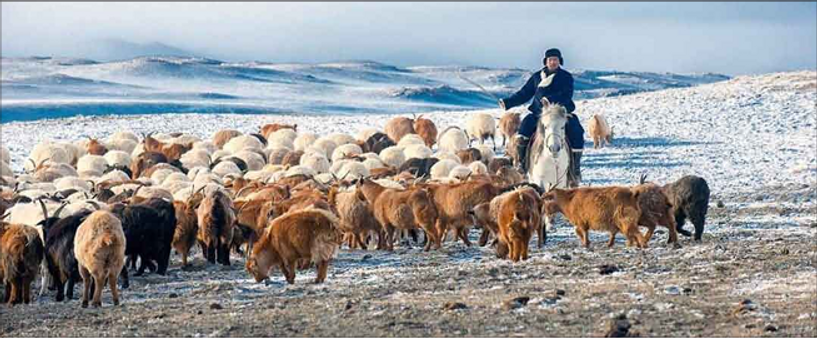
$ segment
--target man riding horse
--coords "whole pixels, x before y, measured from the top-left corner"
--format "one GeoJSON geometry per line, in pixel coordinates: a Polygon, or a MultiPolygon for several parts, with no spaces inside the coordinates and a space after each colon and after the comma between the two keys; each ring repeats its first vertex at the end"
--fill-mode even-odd
{"type": "MultiPolygon", "coordinates": [[[[556,48],[546,50],[544,62],[545,67],[532,75],[521,89],[508,98],[498,100],[500,107],[504,110],[524,104],[533,98],[532,102],[528,107],[530,113],[523,119],[517,135],[515,137],[516,144],[517,164],[522,173],[526,173],[528,168],[527,159],[527,153],[531,137],[535,133],[542,110],[542,98],[546,98],[550,103],[563,105],[569,114],[575,110],[575,105],[572,99],[574,87],[574,81],[572,75],[560,67],[564,62],[561,52],[556,48]]],[[[570,168],[568,174],[569,181],[573,181],[571,186],[577,186],[581,180],[580,169],[580,160],[584,145],[584,130],[576,115],[571,115],[566,126],[567,142],[570,149],[570,168]]]]}

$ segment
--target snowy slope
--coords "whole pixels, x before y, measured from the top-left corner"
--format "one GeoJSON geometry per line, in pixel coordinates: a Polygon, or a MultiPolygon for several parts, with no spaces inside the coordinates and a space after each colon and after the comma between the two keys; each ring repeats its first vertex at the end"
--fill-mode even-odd
{"type": "MultiPolygon", "coordinates": [[[[437,110],[457,110],[496,107],[494,96],[508,95],[522,86],[530,74],[529,70],[454,66],[401,68],[372,61],[350,61],[316,64],[279,64],[260,62],[229,63],[205,58],[158,56],[149,56],[101,63],[85,59],[47,58],[2,58],[2,122],[81,115],[138,114],[161,113],[273,113],[290,112],[320,114],[423,112],[437,110]],[[493,94],[487,94],[461,78],[461,76],[481,84],[493,94]]],[[[710,74],[688,75],[587,71],[576,72],[576,98],[580,99],[690,86],[726,80],[726,76],[710,74]]]]}
{"type": "MultiPolygon", "coordinates": [[[[769,186],[814,184],[817,179],[817,142],[815,135],[817,124],[817,74],[813,71],[738,77],[728,81],[687,88],[671,89],[624,96],[577,101],[577,113],[583,123],[595,113],[604,113],[617,134],[612,147],[594,151],[590,143],[583,160],[585,182],[592,185],[627,184],[635,182],[639,174],[646,173],[653,181],[664,182],[677,179],[686,174],[697,174],[707,180],[715,196],[746,192],[769,186]]],[[[192,133],[208,139],[218,129],[235,128],[244,132],[257,131],[260,125],[270,122],[296,122],[300,130],[316,132],[321,135],[334,132],[352,133],[367,127],[381,128],[392,115],[374,114],[315,115],[311,114],[242,115],[228,114],[163,114],[120,117],[81,117],[5,123],[2,127],[2,141],[12,152],[12,167],[18,171],[34,144],[43,139],[74,140],[85,134],[102,138],[120,130],[131,130],[135,132],[164,131],[178,131],[192,133]]],[[[463,126],[466,118],[475,111],[438,111],[426,115],[436,122],[441,130],[450,125],[463,126]]],[[[499,117],[498,109],[486,110],[499,117]]]]}

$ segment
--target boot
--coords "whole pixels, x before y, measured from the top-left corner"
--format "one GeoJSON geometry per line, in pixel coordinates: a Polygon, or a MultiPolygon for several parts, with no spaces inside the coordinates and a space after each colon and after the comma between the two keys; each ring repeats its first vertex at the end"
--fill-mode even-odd
{"type": "Polygon", "coordinates": [[[522,174],[527,173],[528,166],[527,162],[528,160],[528,156],[527,152],[530,140],[531,139],[523,135],[517,135],[516,151],[517,161],[517,168],[522,174]]]}
{"type": "Polygon", "coordinates": [[[582,181],[581,174],[581,165],[580,167],[582,152],[573,152],[573,150],[570,150],[571,154],[570,158],[571,162],[568,175],[569,177],[569,186],[572,188],[578,187],[582,181]]]}

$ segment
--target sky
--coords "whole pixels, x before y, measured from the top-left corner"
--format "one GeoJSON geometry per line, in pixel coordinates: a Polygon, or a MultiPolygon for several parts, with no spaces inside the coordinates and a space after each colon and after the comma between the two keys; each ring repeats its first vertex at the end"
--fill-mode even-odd
{"type": "Polygon", "coordinates": [[[47,56],[87,57],[103,40],[112,39],[142,44],[159,42],[203,56],[227,61],[320,62],[343,60],[373,60],[399,66],[434,65],[472,65],[533,69],[541,67],[544,50],[553,46],[561,49],[567,69],[586,69],[688,73],[709,72],[736,75],[817,68],[817,2],[792,3],[464,3],[169,3],[12,3],[2,2],[2,57],[47,56]]]}

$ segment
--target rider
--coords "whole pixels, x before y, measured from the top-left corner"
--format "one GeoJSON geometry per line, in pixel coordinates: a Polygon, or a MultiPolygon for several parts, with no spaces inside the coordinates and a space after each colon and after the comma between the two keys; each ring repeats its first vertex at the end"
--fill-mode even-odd
{"type": "MultiPolygon", "coordinates": [[[[563,105],[569,114],[575,110],[575,105],[572,99],[574,87],[574,81],[571,73],[559,67],[565,63],[561,53],[556,47],[545,51],[544,67],[541,71],[535,72],[521,89],[508,98],[498,100],[500,107],[504,110],[523,104],[534,98],[528,109],[530,113],[523,120],[516,136],[517,140],[516,149],[519,160],[519,166],[523,173],[527,172],[527,150],[530,140],[536,129],[539,118],[542,112],[542,97],[547,98],[550,103],[563,105]]],[[[571,149],[571,170],[574,183],[580,182],[580,160],[584,144],[584,130],[576,116],[572,115],[568,120],[566,130],[568,144],[571,149]]]]}

